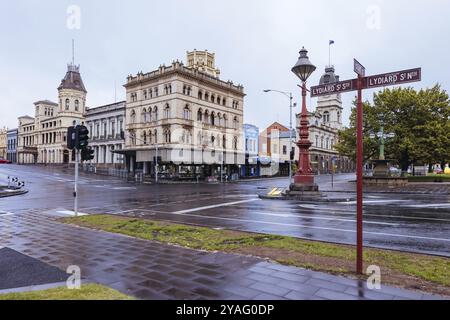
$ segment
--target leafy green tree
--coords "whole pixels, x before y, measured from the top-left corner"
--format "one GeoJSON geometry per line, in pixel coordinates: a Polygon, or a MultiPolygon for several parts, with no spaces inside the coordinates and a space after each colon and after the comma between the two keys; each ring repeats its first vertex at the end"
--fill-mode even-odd
{"type": "MultiPolygon", "coordinates": [[[[450,102],[448,94],[436,84],[433,88],[417,91],[412,88],[404,88],[386,89],[374,94],[373,105],[368,102],[363,103],[364,121],[363,127],[364,137],[364,157],[365,161],[372,158],[376,159],[378,152],[378,142],[369,138],[370,132],[378,132],[383,124],[385,133],[391,132],[395,133],[395,138],[387,140],[385,150],[386,158],[397,161],[404,172],[411,163],[420,164],[428,164],[439,163],[443,164],[450,161],[450,102]]],[[[340,154],[355,158],[356,142],[356,108],[353,108],[350,120],[350,127],[343,130],[339,133],[339,141],[336,148],[340,154]]]]}

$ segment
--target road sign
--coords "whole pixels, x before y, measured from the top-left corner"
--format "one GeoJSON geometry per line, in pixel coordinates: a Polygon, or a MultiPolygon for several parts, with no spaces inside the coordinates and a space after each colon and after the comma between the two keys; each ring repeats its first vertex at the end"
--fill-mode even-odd
{"type": "MultiPolygon", "coordinates": [[[[357,165],[357,217],[357,266],[356,264],[357,273],[363,274],[363,171],[363,118],[362,95],[362,90],[370,88],[381,87],[413,82],[421,80],[421,68],[412,69],[370,76],[365,77],[365,68],[354,58],[354,71],[358,74],[358,78],[350,80],[327,84],[311,87],[311,97],[323,96],[343,92],[357,90],[357,124],[356,133],[357,155],[356,159],[357,165]]],[[[332,174],[332,184],[334,183],[332,174]]]]}
{"type": "Polygon", "coordinates": [[[355,59],[354,60],[354,72],[358,74],[359,76],[364,77],[365,75],[365,67],[355,59]]]}
{"type": "Polygon", "coordinates": [[[396,85],[406,83],[421,81],[421,68],[414,68],[416,69],[411,69],[382,74],[370,76],[366,77],[365,84],[364,88],[371,88],[387,86],[396,85]]]}
{"type": "Polygon", "coordinates": [[[311,97],[315,97],[320,96],[340,93],[342,92],[353,91],[357,89],[357,79],[351,79],[353,80],[349,80],[332,83],[325,84],[311,87],[311,97]]]}

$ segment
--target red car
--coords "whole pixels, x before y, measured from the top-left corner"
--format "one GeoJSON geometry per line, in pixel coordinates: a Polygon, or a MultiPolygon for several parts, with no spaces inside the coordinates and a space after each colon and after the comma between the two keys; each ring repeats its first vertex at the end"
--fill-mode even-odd
{"type": "Polygon", "coordinates": [[[0,158],[0,164],[11,164],[11,161],[9,160],[4,159],[0,158]]]}

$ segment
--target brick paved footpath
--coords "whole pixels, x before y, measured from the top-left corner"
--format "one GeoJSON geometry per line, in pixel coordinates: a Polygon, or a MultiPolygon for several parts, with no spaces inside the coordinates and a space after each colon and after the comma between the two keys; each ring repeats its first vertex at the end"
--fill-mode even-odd
{"type": "Polygon", "coordinates": [[[67,225],[56,221],[56,217],[29,211],[7,216],[0,216],[0,247],[8,247],[64,270],[71,265],[77,265],[81,268],[82,276],[90,281],[100,283],[141,299],[222,299],[251,300],[293,299],[297,300],[312,299],[438,299],[439,297],[382,285],[382,290],[367,290],[365,282],[268,262],[262,259],[239,255],[198,251],[124,236],[67,225]]]}

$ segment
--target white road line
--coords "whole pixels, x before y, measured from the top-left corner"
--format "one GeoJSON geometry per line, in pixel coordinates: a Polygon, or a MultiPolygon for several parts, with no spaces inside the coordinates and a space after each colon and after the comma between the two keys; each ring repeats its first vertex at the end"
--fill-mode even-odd
{"type": "MultiPolygon", "coordinates": [[[[74,211],[64,210],[62,211],[57,211],[57,213],[58,213],[71,216],[75,216],[75,215],[74,211]]],[[[78,213],[78,216],[85,216],[89,214],[83,213],[78,213]]]]}
{"type": "Polygon", "coordinates": [[[192,212],[200,211],[210,209],[227,206],[230,206],[238,204],[252,202],[256,201],[260,201],[262,199],[248,199],[250,200],[245,200],[233,202],[224,203],[220,204],[207,206],[190,209],[178,211],[177,211],[173,213],[180,214],[192,212]]]}
{"type": "MultiPolygon", "coordinates": [[[[251,214],[257,214],[270,216],[292,218],[304,218],[322,220],[340,221],[347,222],[352,222],[352,223],[356,222],[356,220],[348,219],[344,219],[331,217],[327,217],[315,215],[310,215],[288,214],[277,214],[262,212],[251,212],[251,214]]],[[[364,224],[373,224],[382,225],[397,226],[400,224],[396,223],[381,222],[375,221],[363,221],[364,224]]]]}
{"type": "MultiPolygon", "coordinates": [[[[364,205],[365,204],[376,203],[384,203],[401,202],[407,202],[411,200],[389,200],[385,199],[387,200],[363,200],[364,205]]],[[[347,202],[336,202],[339,204],[345,204],[350,205],[358,203],[355,201],[349,201],[347,202]]]]}
{"type": "Polygon", "coordinates": [[[436,204],[424,204],[408,205],[408,207],[424,208],[429,207],[435,207],[439,208],[446,207],[450,207],[450,203],[438,203],[436,204]]]}
{"type": "MultiPolygon", "coordinates": [[[[326,230],[330,231],[347,232],[356,233],[356,230],[352,230],[335,228],[324,227],[312,226],[301,225],[299,224],[281,223],[262,221],[245,219],[241,219],[220,217],[205,216],[201,215],[189,214],[185,214],[177,212],[157,212],[163,214],[169,214],[174,215],[195,217],[202,218],[214,219],[232,221],[254,223],[284,226],[296,227],[312,229],[326,230]]],[[[450,239],[439,238],[418,236],[407,235],[384,233],[378,232],[364,231],[364,234],[369,234],[386,236],[404,238],[431,240],[450,242],[450,239]]],[[[147,211],[151,212],[151,210],[140,210],[143,211],[147,211]]]]}

